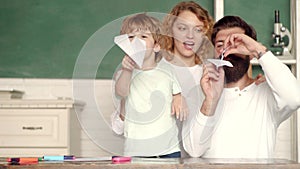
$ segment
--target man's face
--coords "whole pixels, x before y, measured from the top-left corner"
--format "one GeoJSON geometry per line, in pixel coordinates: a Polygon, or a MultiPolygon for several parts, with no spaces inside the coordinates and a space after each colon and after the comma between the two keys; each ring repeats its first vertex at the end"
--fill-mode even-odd
{"type": "MultiPolygon", "coordinates": [[[[226,79],[226,83],[236,82],[240,79],[247,73],[250,62],[250,61],[249,57],[241,57],[241,55],[235,54],[230,54],[225,58],[223,59],[232,63],[233,67],[230,67],[224,66],[225,75],[226,79]]],[[[245,32],[244,30],[238,27],[232,27],[234,28],[230,28],[219,31],[216,36],[215,43],[215,48],[216,58],[219,58],[224,49],[223,48],[225,39],[230,35],[234,33],[240,33],[244,34],[245,32]]]]}

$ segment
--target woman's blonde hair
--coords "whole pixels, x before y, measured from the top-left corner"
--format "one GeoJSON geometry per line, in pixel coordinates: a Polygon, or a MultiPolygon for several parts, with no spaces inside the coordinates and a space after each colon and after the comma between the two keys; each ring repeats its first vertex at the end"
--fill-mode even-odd
{"type": "MultiPolygon", "coordinates": [[[[162,28],[161,22],[157,19],[144,13],[140,13],[128,17],[123,20],[120,32],[120,34],[127,34],[132,33],[132,32],[137,30],[140,31],[150,31],[154,40],[154,43],[159,45],[162,46],[162,33],[161,26],[162,28]]],[[[157,52],[155,56],[155,61],[158,62],[162,57],[160,53],[161,52],[157,52]]]]}
{"type": "MultiPolygon", "coordinates": [[[[167,51],[170,51],[173,55],[174,53],[174,41],[172,29],[174,23],[177,17],[181,13],[184,11],[189,11],[195,14],[198,19],[202,22],[204,23],[204,32],[206,36],[210,39],[212,32],[212,28],[214,23],[212,18],[209,14],[207,10],[203,8],[198,4],[192,1],[191,1],[186,2],[184,1],[177,4],[165,18],[163,23],[164,33],[163,39],[164,43],[163,42],[162,48],[167,51]]],[[[198,64],[202,63],[202,53],[206,52],[205,49],[205,45],[208,45],[205,43],[203,44],[202,44],[197,53],[195,59],[195,63],[198,64]]]]}

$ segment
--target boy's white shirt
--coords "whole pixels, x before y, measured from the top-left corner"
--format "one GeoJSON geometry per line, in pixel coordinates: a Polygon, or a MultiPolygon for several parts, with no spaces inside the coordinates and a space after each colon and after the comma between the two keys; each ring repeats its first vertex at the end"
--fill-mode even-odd
{"type": "Polygon", "coordinates": [[[124,155],[137,156],[151,156],[168,154],[180,151],[178,136],[178,130],[175,118],[171,113],[172,100],[173,94],[181,93],[181,88],[170,65],[160,62],[155,68],[146,71],[134,70],[132,76],[130,87],[130,94],[127,96],[125,109],[126,117],[124,124],[124,132],[125,140],[124,155]]]}
{"type": "MultiPolygon", "coordinates": [[[[182,93],[181,93],[184,97],[189,108],[189,116],[193,116],[193,115],[198,113],[199,111],[200,103],[201,103],[204,96],[200,88],[200,79],[202,76],[203,70],[201,65],[196,65],[192,67],[186,67],[176,66],[170,63],[163,58],[160,62],[163,62],[169,65],[173,68],[175,75],[176,75],[181,87],[182,93]]],[[[124,121],[121,120],[119,114],[120,116],[120,109],[119,104],[120,106],[119,98],[115,98],[116,108],[114,112],[112,113],[111,118],[112,129],[115,133],[119,135],[123,135],[124,131],[124,121]]],[[[119,77],[120,73],[120,70],[115,77],[115,78],[114,82],[119,77]]],[[[184,135],[188,134],[184,132],[183,135],[184,135]]]]}
{"type": "MultiPolygon", "coordinates": [[[[125,34],[117,36],[114,38],[114,42],[131,58],[132,58],[135,63],[141,68],[142,66],[146,51],[146,42],[136,37],[130,42],[129,37],[128,39],[128,34],[125,34]]],[[[112,129],[115,133],[119,135],[123,135],[124,133],[124,122],[120,117],[120,98],[116,98],[119,96],[114,96],[115,100],[114,98],[115,111],[112,113],[111,118],[112,129]]],[[[119,77],[121,73],[121,70],[116,73],[113,83],[113,91],[115,91],[115,82],[119,77]]]]}

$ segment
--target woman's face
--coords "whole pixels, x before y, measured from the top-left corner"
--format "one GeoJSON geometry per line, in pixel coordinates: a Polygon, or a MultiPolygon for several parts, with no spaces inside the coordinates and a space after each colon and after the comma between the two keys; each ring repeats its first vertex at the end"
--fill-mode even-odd
{"type": "Polygon", "coordinates": [[[190,11],[184,11],[179,14],[174,23],[172,28],[174,41],[174,54],[181,57],[186,58],[193,58],[195,55],[201,44],[201,40],[205,34],[203,32],[204,23],[197,18],[195,14],[190,11]]]}

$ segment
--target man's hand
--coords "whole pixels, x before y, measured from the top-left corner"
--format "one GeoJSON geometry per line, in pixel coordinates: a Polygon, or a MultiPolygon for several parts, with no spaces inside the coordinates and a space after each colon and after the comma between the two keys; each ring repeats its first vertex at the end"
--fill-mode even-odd
{"type": "Polygon", "coordinates": [[[210,63],[209,63],[204,65],[203,66],[203,75],[200,81],[201,87],[204,93],[205,97],[204,101],[200,110],[204,115],[209,116],[213,115],[219,99],[222,93],[224,86],[224,72],[223,67],[219,67],[217,71],[216,66],[210,63]]]}
{"type": "Polygon", "coordinates": [[[244,34],[231,34],[225,39],[223,48],[226,49],[227,49],[225,53],[224,54],[225,57],[230,54],[239,54],[242,56],[240,57],[246,56],[250,56],[250,60],[254,58],[259,58],[259,55],[263,55],[267,50],[267,48],[260,43],[256,41],[250,37],[244,34]]]}

